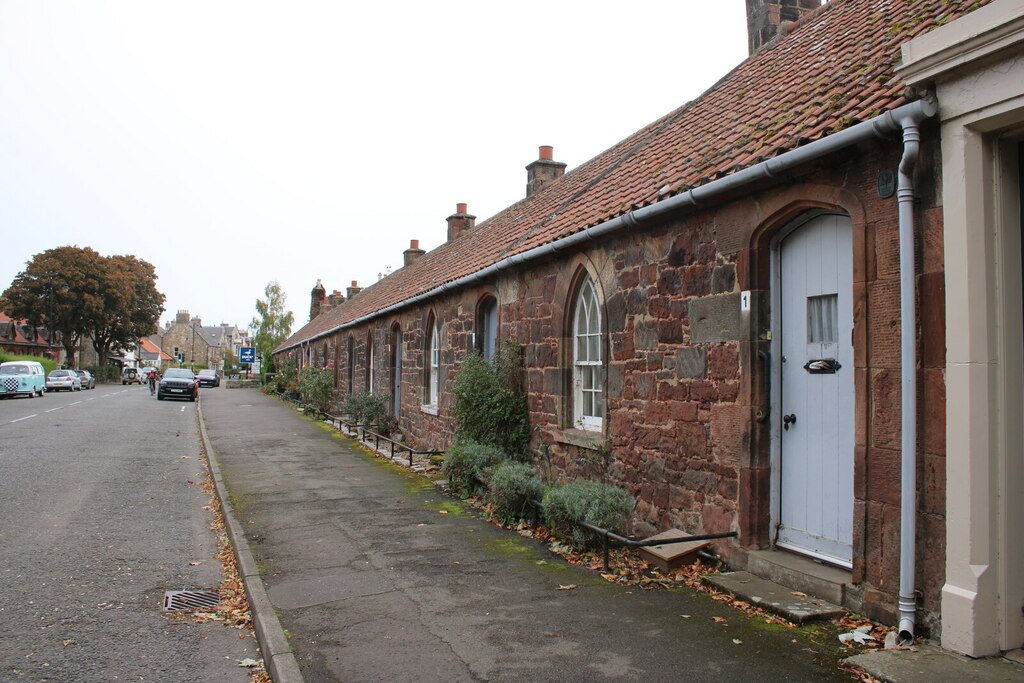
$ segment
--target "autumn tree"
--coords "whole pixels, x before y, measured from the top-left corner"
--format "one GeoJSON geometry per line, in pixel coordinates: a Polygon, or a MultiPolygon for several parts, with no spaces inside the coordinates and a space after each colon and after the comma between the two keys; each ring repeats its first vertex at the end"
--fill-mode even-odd
{"type": "Polygon", "coordinates": [[[153,264],[129,255],[115,255],[104,258],[105,275],[101,282],[102,311],[89,321],[88,333],[98,357],[98,364],[104,365],[112,349],[118,348],[127,349],[134,346],[140,338],[154,334],[158,328],[158,321],[163,309],[164,295],[157,290],[155,282],[157,278],[153,264]]]}
{"type": "Polygon", "coordinates": [[[155,288],[155,270],[152,265],[133,256],[115,256],[105,257],[88,247],[65,246],[47,250],[34,256],[23,272],[19,273],[0,299],[0,308],[13,317],[26,319],[32,324],[42,326],[59,334],[68,359],[73,362],[75,352],[83,336],[90,336],[98,355],[100,365],[104,364],[111,349],[135,344],[139,338],[155,332],[165,297],[155,288]]]}
{"type": "Polygon", "coordinates": [[[0,307],[13,318],[23,318],[31,324],[45,327],[51,331],[58,333],[68,359],[73,359],[75,350],[82,336],[89,330],[91,323],[103,310],[102,285],[106,270],[103,256],[88,247],[66,246],[47,250],[34,256],[26,265],[26,269],[17,275],[0,298],[0,307]]]}
{"type": "Polygon", "coordinates": [[[253,342],[264,363],[270,363],[273,350],[289,337],[294,319],[292,311],[285,312],[286,296],[277,281],[271,281],[264,290],[265,300],[257,299],[256,304],[257,315],[250,324],[250,328],[253,332],[253,342]]]}

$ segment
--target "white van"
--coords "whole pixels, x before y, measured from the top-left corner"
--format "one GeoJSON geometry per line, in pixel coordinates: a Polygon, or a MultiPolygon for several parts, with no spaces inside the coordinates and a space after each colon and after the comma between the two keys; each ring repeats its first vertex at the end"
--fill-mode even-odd
{"type": "Polygon", "coordinates": [[[34,361],[8,361],[0,364],[0,397],[5,398],[9,396],[24,395],[30,398],[45,395],[45,372],[41,363],[34,361]]]}

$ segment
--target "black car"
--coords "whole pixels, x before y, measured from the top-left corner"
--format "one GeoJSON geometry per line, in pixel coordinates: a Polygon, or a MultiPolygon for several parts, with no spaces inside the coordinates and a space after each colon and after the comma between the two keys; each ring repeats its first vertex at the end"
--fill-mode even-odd
{"type": "Polygon", "coordinates": [[[191,370],[184,368],[170,368],[164,374],[157,388],[157,397],[159,401],[168,398],[186,398],[191,401],[195,401],[198,395],[199,385],[196,377],[191,370]]]}
{"type": "Polygon", "coordinates": [[[209,369],[201,369],[197,375],[200,386],[218,387],[220,383],[220,376],[215,370],[209,369]]]}

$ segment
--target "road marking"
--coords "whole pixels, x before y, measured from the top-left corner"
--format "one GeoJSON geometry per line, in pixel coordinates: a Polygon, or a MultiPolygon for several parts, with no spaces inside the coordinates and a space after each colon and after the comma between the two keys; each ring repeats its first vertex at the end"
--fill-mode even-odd
{"type": "Polygon", "coordinates": [[[66,405],[76,405],[82,403],[83,401],[79,400],[81,401],[77,401],[66,405]]]}
{"type": "Polygon", "coordinates": [[[13,423],[32,418],[33,418],[39,415],[38,414],[35,414],[31,415],[20,418],[13,420],[10,421],[10,423],[13,423]]]}
{"type": "Polygon", "coordinates": [[[180,412],[184,412],[185,408],[185,406],[182,406],[180,412]]]}
{"type": "Polygon", "coordinates": [[[63,406],[62,406],[44,411],[46,413],[50,413],[59,410],[63,408],[63,406]]]}

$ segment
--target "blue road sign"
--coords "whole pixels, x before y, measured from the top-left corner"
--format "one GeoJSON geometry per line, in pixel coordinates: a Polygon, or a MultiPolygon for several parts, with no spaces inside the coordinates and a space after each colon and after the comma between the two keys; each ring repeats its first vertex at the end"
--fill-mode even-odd
{"type": "Polygon", "coordinates": [[[256,352],[255,347],[240,347],[240,353],[239,358],[240,362],[247,363],[254,363],[256,359],[256,352]]]}

